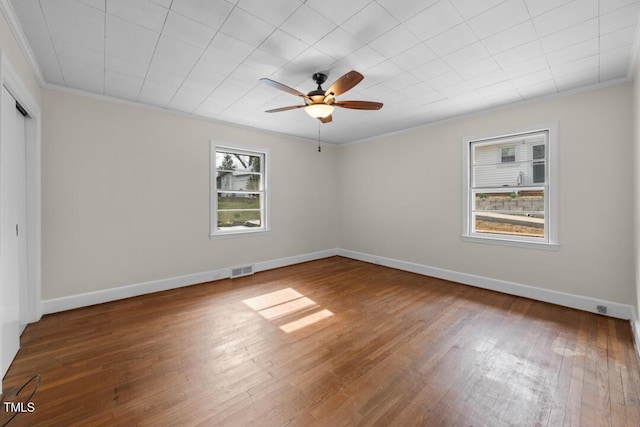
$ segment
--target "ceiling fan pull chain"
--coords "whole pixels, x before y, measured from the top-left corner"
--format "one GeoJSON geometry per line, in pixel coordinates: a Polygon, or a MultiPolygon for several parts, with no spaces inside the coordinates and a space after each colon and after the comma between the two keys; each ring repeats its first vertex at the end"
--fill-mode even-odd
{"type": "Polygon", "coordinates": [[[321,122],[318,122],[318,152],[321,152],[320,137],[320,128],[321,130],[320,126],[321,122]]]}

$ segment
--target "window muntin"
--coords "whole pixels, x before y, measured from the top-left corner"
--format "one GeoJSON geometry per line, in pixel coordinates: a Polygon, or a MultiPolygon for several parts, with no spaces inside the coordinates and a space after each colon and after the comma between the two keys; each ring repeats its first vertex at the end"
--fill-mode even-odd
{"type": "Polygon", "coordinates": [[[469,237],[495,240],[537,243],[554,243],[555,239],[551,233],[550,212],[550,190],[548,160],[550,133],[550,129],[542,129],[501,137],[465,140],[467,180],[465,191],[465,212],[464,235],[469,237]],[[506,155],[510,168],[502,167],[506,155]]]}
{"type": "Polygon", "coordinates": [[[212,216],[211,225],[212,235],[222,235],[255,232],[267,230],[266,193],[266,152],[253,151],[212,145],[212,165],[214,169],[212,173],[212,216]]]}

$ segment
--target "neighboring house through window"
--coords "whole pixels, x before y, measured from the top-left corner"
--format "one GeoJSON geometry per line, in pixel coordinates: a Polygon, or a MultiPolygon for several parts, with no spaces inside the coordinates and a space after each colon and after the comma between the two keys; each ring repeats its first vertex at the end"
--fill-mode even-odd
{"type": "Polygon", "coordinates": [[[504,147],[500,148],[501,159],[501,163],[508,163],[515,162],[516,160],[516,147],[514,146],[508,146],[504,147]]]}
{"type": "Polygon", "coordinates": [[[550,166],[555,164],[556,125],[548,125],[509,134],[479,138],[468,138],[463,141],[464,165],[463,238],[470,240],[538,247],[542,244],[550,247],[557,244],[556,197],[556,176],[550,166]]]}
{"type": "Polygon", "coordinates": [[[212,157],[211,162],[212,166],[211,177],[212,183],[211,235],[215,236],[268,231],[267,193],[267,152],[234,148],[217,145],[212,142],[211,147],[212,157]]]}
{"type": "Polygon", "coordinates": [[[533,183],[545,183],[545,157],[546,149],[545,151],[546,144],[541,144],[537,145],[531,145],[532,153],[532,177],[533,183]]]}

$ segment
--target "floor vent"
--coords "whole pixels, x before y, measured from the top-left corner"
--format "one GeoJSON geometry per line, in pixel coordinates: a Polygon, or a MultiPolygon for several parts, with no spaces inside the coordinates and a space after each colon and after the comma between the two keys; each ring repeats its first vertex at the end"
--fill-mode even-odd
{"type": "Polygon", "coordinates": [[[254,273],[253,269],[253,265],[248,265],[250,266],[235,267],[231,269],[231,273],[230,278],[234,278],[251,275],[254,273]]]}

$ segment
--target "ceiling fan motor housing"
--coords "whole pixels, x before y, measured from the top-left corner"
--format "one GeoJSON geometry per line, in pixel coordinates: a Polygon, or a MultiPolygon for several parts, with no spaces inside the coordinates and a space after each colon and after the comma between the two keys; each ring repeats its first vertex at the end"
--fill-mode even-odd
{"type": "Polygon", "coordinates": [[[312,77],[315,82],[318,86],[316,90],[310,91],[307,95],[311,100],[313,104],[320,103],[324,101],[325,97],[325,90],[320,86],[327,80],[327,75],[323,73],[315,73],[312,77]]]}
{"type": "Polygon", "coordinates": [[[327,75],[323,73],[314,73],[312,77],[314,81],[318,84],[318,89],[320,89],[320,87],[325,81],[326,83],[327,75]]]}

